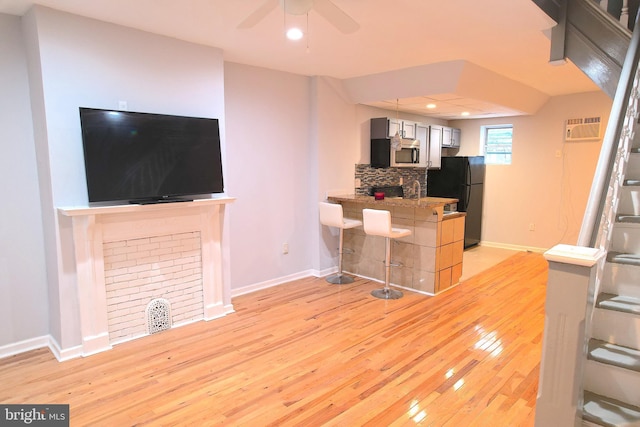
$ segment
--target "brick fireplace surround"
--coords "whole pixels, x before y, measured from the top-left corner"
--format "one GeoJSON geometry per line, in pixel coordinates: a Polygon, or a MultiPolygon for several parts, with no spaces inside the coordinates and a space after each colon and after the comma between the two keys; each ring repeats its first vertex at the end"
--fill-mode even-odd
{"type": "MultiPolygon", "coordinates": [[[[184,274],[192,284],[196,282],[198,289],[188,292],[194,299],[189,302],[180,301],[180,305],[191,307],[182,321],[209,320],[223,316],[233,311],[229,289],[225,285],[223,276],[228,273],[224,271],[222,242],[225,205],[236,199],[227,197],[222,197],[181,203],[165,203],[149,205],[124,205],[99,207],[59,208],[59,212],[72,220],[82,340],[82,354],[86,356],[111,349],[113,343],[113,295],[108,296],[107,289],[111,281],[111,263],[109,259],[113,250],[126,242],[149,243],[143,250],[153,249],[153,242],[160,242],[177,237],[200,240],[199,244],[190,243],[192,254],[188,254],[192,262],[188,274],[184,274]],[[105,270],[105,250],[108,264],[105,270]]],[[[160,269],[166,262],[161,253],[170,245],[159,243],[159,251],[156,257],[153,251],[148,254],[147,265],[157,265],[160,269]]],[[[141,334],[139,330],[123,340],[135,338],[141,334]]],[[[139,281],[132,280],[130,286],[139,286],[139,281]]],[[[184,243],[180,243],[181,251],[184,252],[184,243]]],[[[171,280],[171,286],[175,286],[175,280],[171,280]]],[[[139,295],[138,290],[129,293],[139,295]]],[[[144,316],[144,311],[135,315],[144,316]]],[[[122,341],[122,336],[114,342],[122,341]]],[[[124,262],[123,269],[127,268],[124,262]]]]}

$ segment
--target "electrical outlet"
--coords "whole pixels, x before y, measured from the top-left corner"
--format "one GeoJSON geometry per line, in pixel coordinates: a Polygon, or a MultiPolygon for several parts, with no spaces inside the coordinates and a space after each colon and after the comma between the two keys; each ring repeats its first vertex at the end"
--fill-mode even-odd
{"type": "Polygon", "coordinates": [[[529,226],[529,231],[535,231],[535,223],[530,223],[529,226]]]}
{"type": "Polygon", "coordinates": [[[127,111],[128,109],[128,105],[127,101],[122,101],[122,100],[118,102],[118,109],[122,111],[127,111]]]}
{"type": "Polygon", "coordinates": [[[555,152],[555,156],[556,158],[560,158],[562,157],[562,153],[561,150],[556,150],[555,152]]]}
{"type": "Polygon", "coordinates": [[[283,243],[282,249],[282,253],[284,254],[288,254],[289,252],[289,247],[288,243],[283,243]]]}

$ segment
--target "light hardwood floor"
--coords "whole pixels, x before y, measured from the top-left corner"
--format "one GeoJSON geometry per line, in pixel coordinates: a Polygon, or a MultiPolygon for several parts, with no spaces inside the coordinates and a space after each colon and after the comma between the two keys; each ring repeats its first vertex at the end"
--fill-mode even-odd
{"type": "Polygon", "coordinates": [[[351,285],[331,285],[322,279],[308,278],[233,299],[236,312],[221,319],[188,325],[115,346],[113,350],[85,358],[60,363],[44,348],[0,360],[0,403],[69,403],[72,426],[186,425],[275,426],[406,426],[533,426],[543,330],[547,264],[540,254],[519,252],[490,269],[472,277],[441,295],[429,297],[409,292],[400,300],[386,301],[373,298],[368,293],[381,285],[361,278],[351,285]]]}
{"type": "Polygon", "coordinates": [[[477,245],[465,250],[463,254],[463,269],[460,281],[465,281],[479,273],[495,265],[517,253],[518,251],[511,249],[507,249],[499,247],[477,245]]]}

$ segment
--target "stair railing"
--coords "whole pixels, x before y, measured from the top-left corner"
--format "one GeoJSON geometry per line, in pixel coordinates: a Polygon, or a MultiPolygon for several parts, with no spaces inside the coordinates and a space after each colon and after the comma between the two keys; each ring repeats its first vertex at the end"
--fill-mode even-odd
{"type": "Polygon", "coordinates": [[[611,112],[603,140],[599,158],[594,177],[578,240],[578,246],[607,249],[607,243],[615,218],[615,211],[617,207],[618,193],[626,168],[629,153],[630,141],[634,133],[638,115],[638,62],[640,58],[640,33],[637,29],[633,32],[613,102],[611,112]]]}
{"type": "MultiPolygon", "coordinates": [[[[619,19],[620,24],[625,28],[632,30],[629,25],[629,10],[630,12],[629,4],[629,0],[623,0],[620,10],[619,19]]],[[[602,9],[606,12],[617,17],[617,13],[615,14],[609,12],[609,0],[594,0],[600,7],[602,9]]]]}

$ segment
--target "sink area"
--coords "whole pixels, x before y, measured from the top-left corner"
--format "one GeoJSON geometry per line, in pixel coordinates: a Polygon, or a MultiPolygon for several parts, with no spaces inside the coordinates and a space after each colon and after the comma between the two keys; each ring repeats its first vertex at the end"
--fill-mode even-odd
{"type": "MultiPolygon", "coordinates": [[[[374,193],[381,192],[385,194],[385,199],[394,200],[400,200],[415,201],[416,203],[420,203],[420,199],[415,197],[414,195],[410,196],[406,196],[404,193],[404,188],[400,185],[396,186],[385,186],[371,187],[369,191],[369,195],[373,197],[374,193]]],[[[414,184],[414,189],[413,194],[421,194],[420,188],[420,183],[416,181],[414,184]],[[417,183],[418,190],[416,192],[415,187],[417,183]]]]}
{"type": "Polygon", "coordinates": [[[370,188],[369,195],[373,196],[375,192],[380,192],[384,193],[386,199],[403,199],[404,195],[403,186],[375,186],[370,188]]]}

